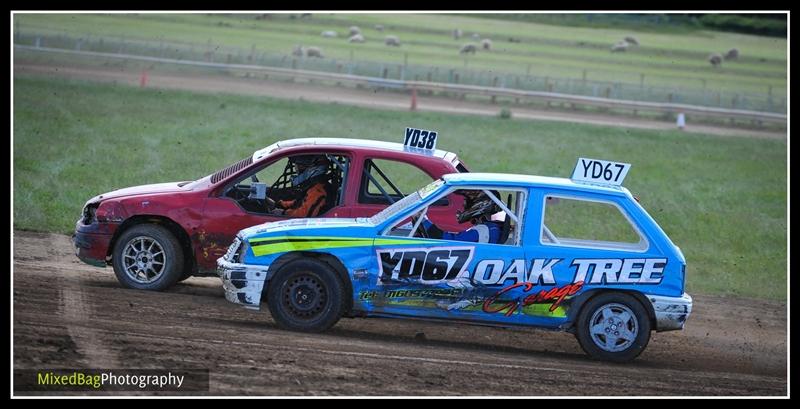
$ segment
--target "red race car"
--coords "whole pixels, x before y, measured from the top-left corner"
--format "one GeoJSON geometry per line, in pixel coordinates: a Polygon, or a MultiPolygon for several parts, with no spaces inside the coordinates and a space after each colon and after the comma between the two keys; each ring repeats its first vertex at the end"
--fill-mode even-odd
{"type": "MultiPolygon", "coordinates": [[[[98,195],[86,202],[73,238],[77,256],[84,262],[98,266],[112,265],[117,278],[124,287],[151,290],[164,290],[177,282],[192,276],[216,276],[216,260],[223,255],[239,230],[253,225],[290,218],[315,217],[338,218],[370,217],[418,187],[449,173],[468,172],[455,153],[429,148],[422,144],[411,145],[407,134],[406,144],[350,139],[318,138],[296,139],[274,143],[246,158],[199,180],[136,186],[98,195]]],[[[457,231],[465,229],[451,216],[463,205],[454,199],[443,199],[430,208],[428,215],[439,226],[457,231]]]]}

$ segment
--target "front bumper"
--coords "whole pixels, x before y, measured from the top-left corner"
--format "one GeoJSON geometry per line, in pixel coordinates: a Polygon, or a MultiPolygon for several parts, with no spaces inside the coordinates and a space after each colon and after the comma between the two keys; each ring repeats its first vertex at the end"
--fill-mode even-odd
{"type": "MultiPolygon", "coordinates": [[[[96,231],[108,231],[113,230],[107,226],[101,229],[94,225],[83,225],[79,220],[76,224],[76,230],[72,236],[72,240],[76,255],[81,261],[94,266],[105,267],[107,264],[106,260],[111,240],[113,236],[113,231],[110,233],[99,233],[96,231]]],[[[114,225],[110,227],[116,228],[118,226],[114,225]]]]}
{"type": "Polygon", "coordinates": [[[230,262],[223,257],[217,259],[217,272],[222,281],[226,300],[233,303],[239,304],[249,309],[260,310],[261,296],[263,289],[269,266],[252,266],[244,264],[230,262]]]}
{"type": "Polygon", "coordinates": [[[684,325],[690,314],[692,309],[692,298],[689,294],[685,293],[680,297],[671,297],[648,295],[647,298],[651,302],[655,313],[656,331],[662,331],[679,330],[683,329],[684,325]]]}

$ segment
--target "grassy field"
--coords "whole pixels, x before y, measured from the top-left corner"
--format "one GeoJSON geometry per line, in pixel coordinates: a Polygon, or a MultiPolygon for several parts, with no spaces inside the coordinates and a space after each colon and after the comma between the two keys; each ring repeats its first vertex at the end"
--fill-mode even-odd
{"type": "Polygon", "coordinates": [[[688,290],[697,292],[734,294],[775,299],[786,298],[787,188],[787,145],[785,141],[686,134],[675,131],[651,131],[559,123],[425,113],[380,111],[354,107],[228,95],[200,94],[19,76],[14,81],[14,197],[14,228],[71,233],[85,200],[100,193],[132,185],[194,179],[210,173],[277,140],[298,137],[349,137],[399,141],[406,125],[440,130],[440,148],[457,152],[472,170],[562,176],[569,176],[578,156],[624,161],[634,165],[625,182],[688,258],[688,290]],[[753,285],[755,275],[766,285],[753,285]]]}
{"type": "Polygon", "coordinates": [[[70,14],[19,14],[15,16],[16,27],[23,33],[66,34],[74,36],[119,37],[152,41],[181,42],[203,45],[208,43],[250,50],[254,45],[258,51],[289,54],[295,44],[321,47],[327,58],[431,66],[446,68],[463,68],[519,74],[579,79],[586,73],[587,80],[623,82],[649,86],[700,89],[748,94],[766,94],[770,86],[775,97],[785,97],[787,81],[787,39],[707,31],[692,31],[684,33],[635,32],[631,30],[573,27],[478,18],[466,15],[397,14],[318,14],[302,19],[277,14],[268,19],[255,20],[255,15],[157,14],[130,15],[70,14]],[[461,45],[470,41],[473,33],[493,40],[493,50],[466,57],[457,53],[461,45]],[[724,63],[722,68],[715,69],[706,60],[711,52],[724,52],[733,47],[740,49],[741,59],[724,63]],[[609,46],[628,35],[634,35],[642,45],[625,53],[610,53],[609,46]],[[346,30],[351,25],[360,26],[368,42],[362,44],[351,44],[346,41],[346,30]],[[400,48],[388,47],[382,43],[386,34],[398,35],[404,45],[400,48]],[[322,30],[336,30],[340,38],[320,38],[322,30]],[[456,41],[450,33],[457,28],[463,30],[465,37],[456,41]],[[373,27],[382,24],[386,29],[381,33],[373,27]]]}

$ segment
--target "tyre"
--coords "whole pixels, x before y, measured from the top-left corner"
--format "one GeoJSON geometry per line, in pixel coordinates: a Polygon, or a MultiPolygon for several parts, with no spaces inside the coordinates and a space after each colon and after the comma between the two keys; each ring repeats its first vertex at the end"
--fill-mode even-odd
{"type": "Polygon", "coordinates": [[[593,358],[603,360],[617,362],[628,362],[637,357],[646,347],[650,339],[651,323],[645,307],[633,296],[623,293],[603,293],[589,300],[582,308],[578,317],[576,335],[579,343],[584,351],[593,358]]]}
{"type": "Polygon", "coordinates": [[[186,271],[182,273],[182,274],[177,281],[178,282],[182,282],[192,277],[193,277],[193,273],[189,270],[186,271]]]}
{"type": "Polygon", "coordinates": [[[270,280],[267,291],[267,303],[272,316],[279,326],[286,329],[307,332],[322,332],[336,324],[344,312],[346,303],[346,296],[344,286],[337,274],[328,264],[314,259],[299,259],[288,263],[281,267],[270,280]]]}
{"type": "Polygon", "coordinates": [[[177,282],[184,275],[184,256],[179,242],[170,231],[163,227],[152,224],[139,224],[123,232],[116,242],[112,255],[114,272],[119,282],[125,287],[135,289],[159,291],[165,290],[177,282]]]}

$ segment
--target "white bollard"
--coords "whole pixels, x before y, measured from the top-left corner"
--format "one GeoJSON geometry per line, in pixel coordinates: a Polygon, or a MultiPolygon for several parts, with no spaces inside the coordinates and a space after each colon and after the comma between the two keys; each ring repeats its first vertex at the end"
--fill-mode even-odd
{"type": "Polygon", "coordinates": [[[684,113],[679,113],[677,117],[677,127],[682,130],[684,129],[685,125],[685,117],[684,113]]]}

